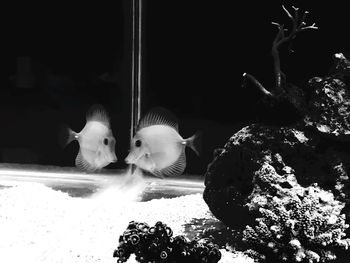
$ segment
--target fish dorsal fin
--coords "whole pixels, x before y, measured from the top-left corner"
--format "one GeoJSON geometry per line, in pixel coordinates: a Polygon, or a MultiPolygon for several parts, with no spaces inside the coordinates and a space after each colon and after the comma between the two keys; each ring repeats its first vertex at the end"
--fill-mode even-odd
{"type": "Polygon", "coordinates": [[[157,170],[153,172],[155,176],[160,177],[170,177],[174,176],[181,175],[185,169],[186,165],[186,158],[185,151],[183,150],[178,159],[171,165],[170,166],[160,170],[157,170]]]}
{"type": "Polygon", "coordinates": [[[81,151],[80,150],[76,158],[75,163],[76,167],[81,170],[89,172],[92,172],[96,170],[93,166],[88,163],[82,155],[81,151]]]}
{"type": "Polygon", "coordinates": [[[108,114],[106,110],[103,106],[99,104],[94,104],[96,105],[91,106],[86,115],[86,120],[87,122],[91,121],[95,121],[99,122],[103,124],[107,127],[110,127],[110,119],[108,114]]]}
{"type": "Polygon", "coordinates": [[[171,112],[164,108],[160,107],[157,107],[152,109],[148,112],[145,115],[140,121],[138,126],[138,130],[151,126],[156,125],[164,125],[169,126],[173,128],[177,131],[178,131],[178,122],[176,117],[171,112]]]}

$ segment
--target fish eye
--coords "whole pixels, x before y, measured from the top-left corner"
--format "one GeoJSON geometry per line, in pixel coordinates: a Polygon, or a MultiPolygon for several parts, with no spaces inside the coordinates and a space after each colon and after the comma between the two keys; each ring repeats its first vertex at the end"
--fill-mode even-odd
{"type": "Polygon", "coordinates": [[[141,145],[141,140],[136,140],[135,142],[135,146],[138,147],[142,146],[141,145]]]}
{"type": "Polygon", "coordinates": [[[106,137],[103,142],[105,145],[108,145],[108,139],[106,137]]]}

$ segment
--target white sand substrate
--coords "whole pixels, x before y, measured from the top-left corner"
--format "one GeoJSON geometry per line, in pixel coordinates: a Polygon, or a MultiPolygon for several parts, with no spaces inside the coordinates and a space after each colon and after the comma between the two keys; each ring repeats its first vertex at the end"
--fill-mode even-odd
{"type": "MultiPolygon", "coordinates": [[[[112,257],[114,249],[118,247],[118,239],[131,220],[143,222],[154,225],[157,221],[161,221],[171,227],[175,235],[184,234],[184,225],[194,219],[213,218],[204,202],[201,194],[195,194],[168,199],[156,199],[145,202],[139,202],[140,195],[146,186],[141,176],[127,181],[121,185],[110,186],[89,198],[74,198],[63,192],[54,190],[40,183],[28,182],[17,182],[9,187],[0,190],[0,263],[59,263],[94,263],[99,262],[108,263],[117,262],[116,258],[112,257]]],[[[234,254],[221,250],[223,254],[221,262],[254,262],[239,254],[234,254]]],[[[136,262],[132,256],[127,262],[136,262]]]]}

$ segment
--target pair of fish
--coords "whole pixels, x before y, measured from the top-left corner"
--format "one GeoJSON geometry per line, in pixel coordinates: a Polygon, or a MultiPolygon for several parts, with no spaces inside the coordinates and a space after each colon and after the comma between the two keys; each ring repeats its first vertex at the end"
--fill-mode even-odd
{"type": "MultiPolygon", "coordinates": [[[[182,174],[186,166],[186,159],[185,150],[186,146],[191,147],[199,156],[200,140],[199,132],[187,139],[183,139],[179,133],[177,120],[168,110],[161,108],[155,108],[147,113],[140,121],[134,138],[132,139],[130,152],[125,159],[125,163],[133,164],[142,169],[149,172],[158,177],[173,176],[182,174]]],[[[112,162],[116,162],[117,158],[115,154],[115,139],[111,131],[109,118],[105,109],[101,106],[94,106],[88,111],[86,119],[86,124],[82,131],[77,133],[69,128],[67,129],[66,144],[76,139],[79,143],[80,147],[75,163],[78,168],[89,172],[93,172],[99,170],[112,162]]]]}

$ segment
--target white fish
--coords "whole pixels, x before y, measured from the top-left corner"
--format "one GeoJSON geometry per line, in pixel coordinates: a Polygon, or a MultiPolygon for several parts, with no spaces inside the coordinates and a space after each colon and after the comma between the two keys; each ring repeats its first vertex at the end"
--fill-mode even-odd
{"type": "Polygon", "coordinates": [[[131,143],[131,147],[129,155],[126,157],[125,162],[129,164],[134,164],[138,167],[151,173],[158,177],[181,175],[186,167],[186,162],[185,147],[188,146],[194,150],[199,156],[199,133],[197,133],[191,137],[186,139],[182,138],[178,131],[178,125],[175,117],[165,109],[161,108],[155,108],[146,114],[140,121],[135,135],[131,143]]]}
{"type": "Polygon", "coordinates": [[[117,161],[117,158],[115,154],[115,139],[113,136],[111,129],[108,115],[105,109],[99,105],[95,105],[91,107],[86,116],[86,125],[78,134],[69,128],[66,129],[65,144],[69,144],[72,140],[78,140],[80,147],[79,152],[76,158],[75,163],[78,168],[85,171],[92,172],[99,170],[111,163],[117,161]]]}

